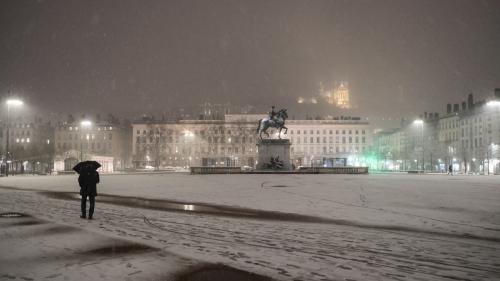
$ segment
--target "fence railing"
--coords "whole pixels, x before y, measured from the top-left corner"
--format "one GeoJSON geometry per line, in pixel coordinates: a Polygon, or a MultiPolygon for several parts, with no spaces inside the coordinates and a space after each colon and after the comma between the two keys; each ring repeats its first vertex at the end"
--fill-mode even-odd
{"type": "Polygon", "coordinates": [[[245,171],[240,168],[242,167],[205,167],[190,167],[191,174],[252,174],[279,173],[302,174],[368,174],[369,170],[368,167],[301,167],[297,170],[284,171],[280,170],[259,170],[245,171]]]}
{"type": "Polygon", "coordinates": [[[300,167],[298,171],[300,173],[322,174],[368,174],[369,170],[368,167],[300,167]]]}

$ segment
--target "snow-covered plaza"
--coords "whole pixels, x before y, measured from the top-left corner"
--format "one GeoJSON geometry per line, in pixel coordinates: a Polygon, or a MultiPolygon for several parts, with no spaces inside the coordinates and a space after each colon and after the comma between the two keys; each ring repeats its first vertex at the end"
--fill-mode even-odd
{"type": "Polygon", "coordinates": [[[0,179],[0,213],[17,212],[28,215],[23,218],[0,218],[0,280],[177,280],[181,275],[206,265],[220,264],[254,274],[256,280],[373,280],[500,280],[500,176],[396,175],[383,174],[365,175],[192,175],[177,173],[158,174],[102,175],[98,190],[94,220],[80,220],[77,176],[17,176],[0,179]],[[180,209],[165,207],[177,203],[180,209]]]}

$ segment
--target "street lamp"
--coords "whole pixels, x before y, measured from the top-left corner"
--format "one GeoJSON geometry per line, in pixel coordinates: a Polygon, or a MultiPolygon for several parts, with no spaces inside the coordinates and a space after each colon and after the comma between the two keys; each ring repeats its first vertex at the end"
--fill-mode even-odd
{"type": "Polygon", "coordinates": [[[487,161],[488,165],[487,172],[488,176],[490,173],[490,168],[492,160],[491,158],[493,158],[494,150],[497,145],[493,143],[489,144],[491,145],[488,145],[486,153],[487,153],[487,161]],[[490,150],[490,146],[491,148],[491,153],[490,150]]]}
{"type": "Polygon", "coordinates": [[[493,100],[486,103],[486,105],[490,107],[500,106],[500,101],[496,100],[493,100]]]}
{"type": "Polygon", "coordinates": [[[153,145],[154,160],[154,170],[156,171],[160,169],[161,161],[160,154],[161,154],[163,134],[159,131],[161,130],[157,128],[153,131],[153,141],[154,141],[152,145],[153,145]]]}
{"type": "Polygon", "coordinates": [[[9,149],[10,139],[10,135],[9,137],[10,131],[10,108],[13,107],[19,107],[23,105],[23,101],[19,99],[10,99],[6,101],[7,107],[7,121],[6,142],[6,174],[7,178],[9,174],[9,169],[10,153],[9,149]]]}
{"type": "MultiPolygon", "coordinates": [[[[92,126],[92,122],[88,120],[84,120],[80,122],[81,127],[80,134],[80,161],[83,161],[83,129],[85,128],[87,129],[91,127],[92,126]]],[[[87,149],[88,151],[89,141],[89,135],[87,138],[87,149]]]]}
{"type": "Polygon", "coordinates": [[[421,139],[422,161],[422,170],[425,171],[425,167],[424,150],[424,121],[421,119],[417,119],[415,120],[414,120],[413,124],[420,127],[421,139]]]}

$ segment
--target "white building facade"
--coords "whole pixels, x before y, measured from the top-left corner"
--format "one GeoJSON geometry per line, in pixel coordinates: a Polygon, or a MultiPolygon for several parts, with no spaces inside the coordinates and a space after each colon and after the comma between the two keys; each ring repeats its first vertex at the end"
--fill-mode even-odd
{"type": "MultiPolygon", "coordinates": [[[[256,132],[259,119],[266,115],[254,115],[237,114],[226,115],[224,120],[184,120],[172,122],[138,121],[133,123],[133,163],[136,168],[153,167],[159,169],[170,166],[246,166],[255,167],[257,163],[257,143],[259,138],[256,132]]],[[[329,166],[362,165],[364,160],[363,153],[367,151],[372,141],[372,135],[367,122],[351,119],[349,120],[287,120],[288,134],[282,134],[282,138],[289,138],[291,142],[291,160],[295,167],[316,165],[323,166],[329,166]]],[[[268,131],[276,137],[276,130],[268,131]]]]}
{"type": "Polygon", "coordinates": [[[409,121],[401,128],[390,133],[384,132],[376,135],[374,150],[380,163],[371,168],[380,169],[403,170],[423,170],[433,172],[447,172],[451,164],[454,172],[482,174],[500,174],[500,89],[496,89],[495,96],[483,101],[474,103],[471,94],[467,103],[463,102],[461,108],[458,103],[454,105],[448,104],[447,111],[445,115],[431,114],[414,119],[420,122],[409,121]],[[398,151],[386,145],[391,138],[398,139],[401,145],[398,151]],[[386,154],[399,155],[394,159],[387,160],[386,154]],[[395,165],[399,162],[403,165],[395,165]]]}
{"type": "Polygon", "coordinates": [[[55,147],[54,172],[72,171],[75,164],[80,161],[91,160],[98,161],[102,165],[99,171],[109,173],[126,168],[129,151],[130,137],[128,131],[129,129],[118,124],[103,121],[105,122],[90,122],[90,125],[86,127],[82,126],[80,122],[65,122],[57,124],[55,130],[55,147]]]}

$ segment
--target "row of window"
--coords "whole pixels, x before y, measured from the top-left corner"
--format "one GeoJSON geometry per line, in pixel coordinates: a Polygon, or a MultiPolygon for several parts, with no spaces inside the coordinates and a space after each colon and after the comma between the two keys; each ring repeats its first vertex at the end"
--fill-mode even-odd
{"type": "Polygon", "coordinates": [[[16,143],[23,143],[27,142],[25,143],[30,143],[30,138],[26,138],[25,140],[25,138],[21,138],[20,140],[20,138],[16,138],[16,143]]]}
{"type": "MultiPolygon", "coordinates": [[[[192,130],[194,131],[186,130],[182,131],[174,130],[158,130],[160,129],[152,130],[154,129],[146,130],[142,130],[136,129],[136,135],[138,136],[142,134],[143,136],[150,135],[157,135],[161,134],[174,135],[188,135],[186,134],[195,135],[199,135],[204,136],[208,130],[192,130]]],[[[337,135],[341,134],[345,135],[346,134],[352,135],[353,134],[357,135],[361,133],[362,135],[366,134],[365,130],[357,130],[352,129],[346,130],[330,130],[325,129],[321,130],[309,130],[309,134],[321,134],[321,131],[323,135],[329,134],[331,135],[335,133],[337,135]]],[[[213,134],[222,134],[231,135],[232,131],[226,129],[225,131],[222,127],[217,129],[211,130],[209,131],[213,134]]],[[[254,129],[244,129],[238,130],[236,131],[242,134],[254,134],[254,129]]],[[[289,130],[290,134],[307,134],[308,130],[295,130],[291,129],[293,130],[289,130]]]]}
{"type": "MultiPolygon", "coordinates": [[[[351,130],[353,129],[345,130],[329,130],[323,129],[322,132],[323,135],[326,135],[327,133],[331,135],[335,132],[336,135],[343,134],[341,135],[345,135],[347,134],[352,135],[354,131],[355,136],[356,135],[358,135],[360,131],[358,130],[351,130]]],[[[290,130],[290,134],[302,134],[307,134],[308,130],[290,130]]],[[[321,134],[321,130],[309,130],[309,134],[313,134],[316,132],[317,135],[321,134]]],[[[365,133],[365,129],[361,130],[361,134],[364,135],[365,133]]]]}
{"type": "Polygon", "coordinates": [[[466,148],[466,149],[470,148],[470,149],[474,148],[490,146],[488,145],[492,143],[492,139],[493,138],[489,137],[489,142],[483,142],[483,138],[481,137],[479,138],[475,138],[469,142],[469,140],[462,140],[462,147],[466,148]]]}
{"type": "MultiPolygon", "coordinates": [[[[459,128],[460,124],[462,127],[464,126],[482,123],[483,121],[482,117],[477,117],[473,118],[460,120],[452,120],[444,122],[440,124],[440,129],[450,129],[459,128]]],[[[491,116],[488,116],[487,121],[490,122],[491,120],[491,116]]]]}
{"type": "MultiPolygon", "coordinates": [[[[153,129],[147,130],[136,130],[136,135],[138,136],[142,134],[143,137],[148,135],[152,136],[157,135],[176,135],[193,136],[197,135],[201,136],[205,136],[206,133],[210,133],[216,135],[218,134],[225,135],[223,134],[230,135],[236,131],[227,130],[221,129],[207,130],[181,130],[183,131],[168,129],[170,130],[163,130],[158,129],[154,130],[153,129]]],[[[236,135],[237,133],[244,134],[253,134],[255,133],[253,129],[240,129],[242,130],[237,130],[236,135]]]]}
{"type": "MultiPolygon", "coordinates": [[[[173,148],[165,148],[164,151],[167,155],[173,154],[190,155],[193,153],[196,154],[207,154],[211,155],[220,154],[239,154],[252,153],[257,152],[257,149],[244,147],[215,147],[201,147],[195,148],[191,147],[173,148]]],[[[290,152],[293,154],[296,153],[326,154],[341,153],[359,153],[367,151],[365,146],[341,146],[331,147],[333,146],[325,147],[327,146],[319,147],[299,146],[297,147],[292,147],[290,152]]]]}
{"type": "Polygon", "coordinates": [[[30,128],[31,126],[31,124],[20,123],[19,123],[12,124],[13,127],[18,128],[30,128]]]}
{"type": "MultiPolygon", "coordinates": [[[[100,127],[97,127],[98,132],[99,131],[104,130],[104,131],[109,130],[113,130],[113,127],[111,126],[104,126],[100,127]]],[[[67,129],[70,131],[78,131],[79,129],[79,127],[77,126],[71,126],[67,127],[67,129]]],[[[60,128],[59,129],[59,130],[63,130],[63,132],[66,128],[64,127],[60,128]]],[[[86,130],[85,128],[82,130],[86,130]]]]}
{"type": "Polygon", "coordinates": [[[298,146],[300,147],[292,147],[290,152],[293,154],[296,153],[323,154],[344,153],[358,153],[367,151],[365,146],[360,147],[358,146],[338,146],[334,147],[330,146],[328,147],[324,146],[322,147],[318,147],[308,146],[304,147],[298,146]]]}
{"type": "MultiPolygon", "coordinates": [[[[470,134],[477,135],[482,135],[483,133],[483,129],[482,125],[478,125],[480,126],[469,127],[463,127],[461,130],[461,137],[464,138],[468,137],[470,134]]],[[[457,141],[459,138],[459,134],[456,130],[451,132],[445,132],[444,137],[445,141],[457,141]]],[[[487,124],[487,128],[486,133],[491,135],[492,131],[492,124],[487,124]]]]}
{"type": "Polygon", "coordinates": [[[209,155],[218,154],[238,154],[253,153],[257,151],[257,149],[252,147],[219,147],[216,146],[212,147],[200,147],[192,148],[194,147],[170,148],[165,148],[163,149],[166,154],[179,154],[183,155],[200,154],[211,154],[209,155]]]}
{"type": "Polygon", "coordinates": [[[22,137],[25,136],[30,136],[31,132],[29,130],[25,131],[24,130],[22,131],[16,131],[12,134],[17,137],[18,136],[22,137]]]}
{"type": "MultiPolygon", "coordinates": [[[[309,144],[318,143],[334,143],[333,141],[333,137],[322,137],[303,137],[302,140],[304,144],[311,143],[309,144]]],[[[341,144],[350,143],[359,143],[360,140],[358,136],[354,137],[348,136],[350,137],[344,137],[336,136],[335,139],[335,143],[343,143],[341,144]]],[[[301,137],[291,137],[290,139],[293,145],[294,144],[301,144],[301,137]]],[[[361,143],[365,144],[366,143],[366,139],[363,135],[363,137],[361,137],[361,143]]]]}
{"type": "Polygon", "coordinates": [[[104,140],[112,140],[113,133],[108,133],[107,135],[103,133],[100,134],[83,134],[85,135],[79,134],[66,134],[60,135],[62,134],[57,134],[57,139],[59,140],[63,139],[68,140],[75,140],[84,139],[88,140],[90,139],[95,140],[93,139],[104,140]]]}
{"type": "MultiPolygon", "coordinates": [[[[136,136],[136,143],[177,143],[186,142],[192,139],[191,138],[185,139],[187,138],[182,138],[178,136],[173,136],[175,137],[169,136],[168,137],[162,136],[158,137],[152,136],[146,137],[148,136],[136,136]]],[[[235,136],[231,137],[206,137],[208,138],[202,137],[201,139],[197,139],[199,143],[200,140],[205,141],[209,143],[255,143],[255,138],[251,137],[240,137],[235,136]]]]}
{"type": "Polygon", "coordinates": [[[63,142],[65,143],[57,143],[57,148],[60,149],[73,149],[78,150],[82,148],[87,150],[90,146],[90,149],[94,150],[95,149],[99,150],[104,149],[112,149],[112,144],[110,143],[99,143],[101,142],[93,143],[95,142],[89,143],[82,143],[81,145],[76,143],[69,143],[63,142]]]}

